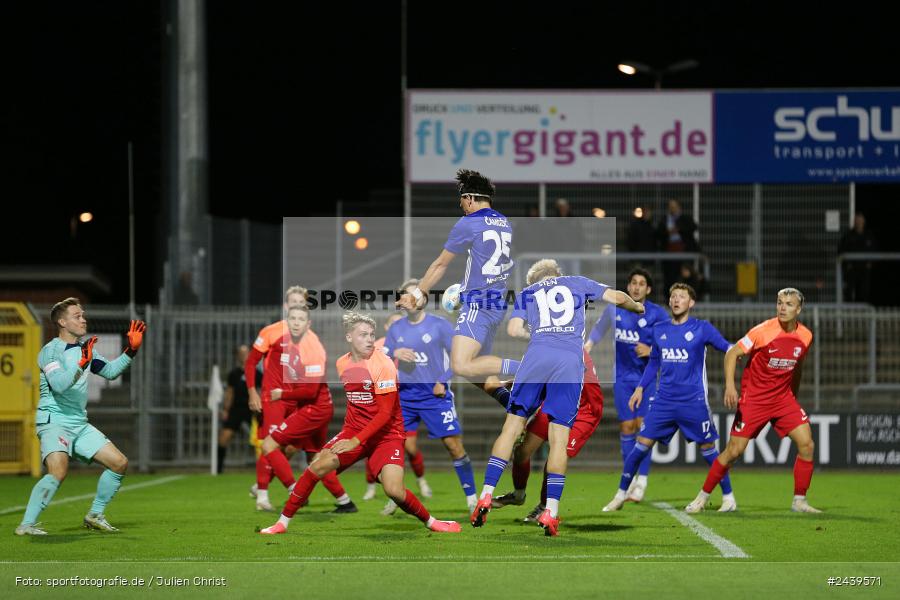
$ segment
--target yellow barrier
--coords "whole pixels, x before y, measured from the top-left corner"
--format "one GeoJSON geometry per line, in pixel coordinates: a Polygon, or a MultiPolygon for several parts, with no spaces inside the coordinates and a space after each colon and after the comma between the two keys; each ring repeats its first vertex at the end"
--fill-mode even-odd
{"type": "Polygon", "coordinates": [[[39,399],[39,371],[37,367],[37,355],[41,347],[41,327],[26,305],[22,303],[0,302],[0,473],[30,473],[34,476],[39,476],[41,472],[39,443],[35,434],[34,416],[39,399]]]}

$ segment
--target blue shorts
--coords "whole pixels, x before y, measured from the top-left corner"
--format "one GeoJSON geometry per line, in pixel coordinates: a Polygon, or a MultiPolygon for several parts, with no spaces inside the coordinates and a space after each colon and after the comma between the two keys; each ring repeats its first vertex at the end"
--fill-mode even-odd
{"type": "Polygon", "coordinates": [[[656,394],[656,382],[650,383],[644,391],[641,404],[638,406],[636,411],[632,411],[629,407],[629,399],[640,381],[616,381],[614,385],[614,401],[619,422],[632,420],[636,418],[645,418],[650,405],[656,394]]]}
{"type": "Polygon", "coordinates": [[[702,444],[714,442],[719,437],[708,406],[705,401],[672,402],[668,401],[661,401],[657,398],[651,405],[647,414],[642,423],[639,435],[654,440],[663,444],[668,445],[675,433],[680,429],[686,440],[702,444]]]}
{"type": "Polygon", "coordinates": [[[402,399],[400,403],[404,421],[404,430],[408,433],[417,431],[420,423],[424,422],[430,439],[438,439],[462,434],[462,428],[458,419],[452,395],[442,398],[434,397],[430,400],[420,400],[405,402],[402,399]]]}
{"type": "Polygon", "coordinates": [[[543,404],[542,411],[548,415],[550,422],[571,427],[578,412],[579,402],[583,385],[584,367],[583,354],[542,348],[533,348],[526,353],[516,375],[507,409],[508,413],[528,418],[543,404]]]}
{"type": "Polygon", "coordinates": [[[478,301],[469,302],[462,305],[457,320],[455,330],[455,335],[460,335],[474,339],[481,344],[479,355],[490,354],[497,329],[506,317],[507,305],[501,294],[498,299],[492,296],[488,299],[481,295],[478,301]]]}
{"type": "Polygon", "coordinates": [[[63,452],[85,463],[91,463],[94,455],[109,442],[108,438],[94,426],[86,422],[73,422],[62,417],[58,417],[42,410],[38,410],[36,414],[36,432],[40,442],[42,463],[51,452],[63,452]]]}

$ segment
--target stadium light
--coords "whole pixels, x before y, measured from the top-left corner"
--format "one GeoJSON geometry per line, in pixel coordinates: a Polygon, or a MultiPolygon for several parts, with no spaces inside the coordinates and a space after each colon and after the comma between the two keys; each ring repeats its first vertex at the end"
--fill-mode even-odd
{"type": "Polygon", "coordinates": [[[88,223],[92,221],[93,219],[93,214],[90,212],[82,212],[79,216],[79,221],[82,223],[88,223]]]}
{"type": "Polygon", "coordinates": [[[639,219],[643,218],[643,214],[644,212],[642,208],[643,207],[636,207],[633,212],[633,214],[634,218],[639,219]]]}
{"type": "Polygon", "coordinates": [[[355,235],[359,233],[361,229],[361,226],[359,222],[355,220],[350,220],[345,223],[344,228],[347,233],[351,235],[355,235]]]}
{"type": "Polygon", "coordinates": [[[685,59],[671,64],[664,68],[659,69],[643,63],[635,61],[624,61],[618,64],[617,69],[625,75],[631,76],[637,73],[643,73],[651,76],[654,80],[654,86],[656,90],[661,89],[663,76],[674,73],[681,72],[699,67],[699,62],[694,59],[685,59]]]}
{"type": "Polygon", "coordinates": [[[593,216],[599,219],[605,218],[606,216],[606,212],[604,209],[600,208],[593,208],[592,211],[593,216]]]}
{"type": "Polygon", "coordinates": [[[368,246],[368,242],[367,238],[363,237],[359,237],[361,238],[356,239],[355,244],[356,249],[361,250],[365,250],[368,246]]]}

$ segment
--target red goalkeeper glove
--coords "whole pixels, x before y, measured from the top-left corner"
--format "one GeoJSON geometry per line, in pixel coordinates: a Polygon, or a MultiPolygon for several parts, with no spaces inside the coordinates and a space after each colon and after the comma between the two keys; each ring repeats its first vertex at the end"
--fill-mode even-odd
{"type": "Polygon", "coordinates": [[[81,351],[82,357],[78,364],[82,370],[89,367],[93,359],[93,346],[98,340],[97,336],[93,336],[82,344],[81,351]]]}
{"type": "Polygon", "coordinates": [[[131,357],[134,357],[143,341],[143,335],[146,329],[146,324],[140,320],[131,320],[130,327],[126,335],[128,340],[128,344],[124,351],[127,354],[131,357]]]}

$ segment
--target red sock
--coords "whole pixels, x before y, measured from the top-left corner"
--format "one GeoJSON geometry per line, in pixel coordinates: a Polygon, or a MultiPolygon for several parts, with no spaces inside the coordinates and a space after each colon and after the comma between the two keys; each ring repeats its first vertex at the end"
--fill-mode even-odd
{"type": "Polygon", "coordinates": [[[286,488],[290,487],[295,481],[290,465],[287,458],[280,449],[276,449],[265,456],[275,474],[286,488]]]}
{"type": "Polygon", "coordinates": [[[530,459],[520,463],[513,463],[512,470],[512,477],[515,490],[524,490],[527,486],[527,482],[529,478],[531,465],[530,463],[530,459]]]}
{"type": "Polygon", "coordinates": [[[813,472],[814,465],[813,461],[808,461],[803,459],[797,455],[794,466],[794,495],[805,496],[810,485],[813,472]]]}
{"type": "Polygon", "coordinates": [[[266,456],[261,454],[257,460],[256,466],[257,478],[257,486],[259,490],[267,490],[273,474],[272,468],[266,456]]]}
{"type": "Polygon", "coordinates": [[[320,480],[326,488],[335,498],[339,498],[347,493],[339,480],[335,471],[331,471],[320,480]]]}
{"type": "Polygon", "coordinates": [[[371,471],[370,463],[368,458],[365,463],[366,480],[368,484],[376,483],[377,479],[376,474],[371,471]]]}
{"type": "Polygon", "coordinates": [[[301,505],[305,503],[316,484],[319,482],[320,478],[307,468],[303,473],[291,492],[282,512],[285,517],[293,517],[301,505]]]}
{"type": "Polygon", "coordinates": [[[425,474],[424,458],[421,452],[417,450],[416,455],[409,455],[411,465],[416,477],[421,477],[425,474]]]}
{"type": "Polygon", "coordinates": [[[547,463],[545,462],[542,479],[541,500],[541,504],[546,507],[547,491],[547,463]]]}
{"type": "Polygon", "coordinates": [[[702,489],[707,493],[711,493],[724,477],[727,473],[730,467],[731,466],[723,466],[721,462],[717,459],[713,461],[702,489]]]}
{"type": "Polygon", "coordinates": [[[415,495],[411,491],[407,489],[405,498],[403,502],[398,503],[398,506],[405,512],[417,518],[421,521],[426,524],[430,517],[430,513],[415,495]]]}

